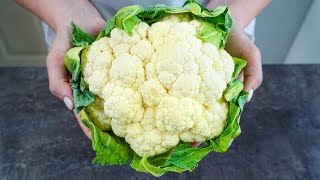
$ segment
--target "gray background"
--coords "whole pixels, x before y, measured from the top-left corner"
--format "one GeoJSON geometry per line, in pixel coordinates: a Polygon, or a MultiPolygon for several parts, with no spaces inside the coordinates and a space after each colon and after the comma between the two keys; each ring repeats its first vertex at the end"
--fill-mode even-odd
{"type": "MultiPolygon", "coordinates": [[[[316,23],[320,18],[320,0],[275,0],[257,17],[256,30],[256,43],[262,53],[262,60],[264,64],[301,63],[320,63],[320,54],[318,50],[320,46],[320,24],[316,23]]],[[[39,20],[28,12],[10,0],[1,0],[0,5],[0,66],[40,66],[45,64],[45,57],[47,52],[43,37],[41,24],[39,20]]]]}
{"type": "Polygon", "coordinates": [[[310,7],[312,0],[274,0],[269,6],[265,8],[263,12],[257,17],[256,32],[256,43],[260,50],[263,56],[264,63],[280,63],[284,62],[290,47],[294,40],[297,34],[310,7]]]}

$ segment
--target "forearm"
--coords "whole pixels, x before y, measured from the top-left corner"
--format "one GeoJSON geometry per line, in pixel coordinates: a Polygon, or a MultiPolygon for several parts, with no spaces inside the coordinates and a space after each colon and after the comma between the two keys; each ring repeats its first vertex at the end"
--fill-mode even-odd
{"type": "Polygon", "coordinates": [[[87,0],[55,0],[51,1],[43,0],[16,0],[16,2],[37,16],[44,21],[55,31],[61,26],[66,25],[63,23],[70,23],[71,20],[75,20],[76,16],[74,16],[74,12],[78,12],[80,17],[82,13],[84,13],[88,14],[87,9],[92,9],[92,7],[88,8],[85,7],[92,6],[94,6],[87,0]]]}
{"type": "Polygon", "coordinates": [[[209,9],[214,9],[216,6],[221,5],[229,5],[229,6],[231,13],[232,18],[235,24],[242,29],[246,27],[251,21],[254,18],[272,1],[270,0],[211,0],[207,7],[209,9]]]}

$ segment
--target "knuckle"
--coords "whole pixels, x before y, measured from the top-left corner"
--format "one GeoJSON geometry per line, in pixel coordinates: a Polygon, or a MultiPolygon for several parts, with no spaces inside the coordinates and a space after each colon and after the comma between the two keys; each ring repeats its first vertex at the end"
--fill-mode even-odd
{"type": "Polygon", "coordinates": [[[53,83],[49,83],[49,89],[50,91],[53,95],[58,97],[58,96],[59,92],[58,94],[59,90],[59,89],[57,85],[53,83]]]}
{"type": "Polygon", "coordinates": [[[262,75],[257,78],[257,83],[259,87],[262,83],[263,81],[263,76],[262,75]]]}
{"type": "Polygon", "coordinates": [[[261,53],[259,49],[256,45],[252,43],[251,46],[247,47],[245,50],[245,54],[246,54],[251,58],[249,59],[254,59],[256,62],[257,60],[261,61],[261,53]]]}

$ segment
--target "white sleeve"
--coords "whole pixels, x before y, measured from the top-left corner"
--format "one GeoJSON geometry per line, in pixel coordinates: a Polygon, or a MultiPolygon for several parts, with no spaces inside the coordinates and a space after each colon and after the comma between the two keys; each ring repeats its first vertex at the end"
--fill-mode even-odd
{"type": "Polygon", "coordinates": [[[52,45],[53,41],[55,37],[55,32],[44,22],[42,22],[42,24],[45,40],[46,44],[48,49],[50,49],[52,45]]]}
{"type": "Polygon", "coordinates": [[[252,39],[253,43],[255,39],[255,30],[256,18],[254,18],[248,25],[245,29],[245,32],[251,41],[252,39]]]}

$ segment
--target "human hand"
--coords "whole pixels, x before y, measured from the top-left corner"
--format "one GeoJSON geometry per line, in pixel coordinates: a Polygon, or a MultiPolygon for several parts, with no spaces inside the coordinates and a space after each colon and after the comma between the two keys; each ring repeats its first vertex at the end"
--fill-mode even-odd
{"type": "MultiPolygon", "coordinates": [[[[68,9],[68,14],[60,14],[58,19],[56,17],[55,24],[55,28],[56,36],[46,59],[49,81],[49,88],[52,94],[64,101],[68,109],[72,110],[74,109],[73,96],[71,88],[69,82],[70,76],[67,71],[64,64],[64,56],[67,51],[72,47],[71,42],[71,34],[72,28],[69,22],[73,21],[80,27],[85,31],[95,37],[105,25],[105,21],[103,19],[91,3],[76,3],[68,9]]],[[[75,113],[78,121],[82,129],[86,136],[90,138],[90,131],[87,127],[83,125],[78,115],[75,113]]]]}
{"type": "Polygon", "coordinates": [[[244,90],[250,93],[247,101],[248,103],[251,99],[254,91],[261,85],[263,78],[261,60],[261,55],[259,50],[256,46],[248,37],[245,33],[244,30],[235,24],[232,29],[228,37],[225,49],[232,56],[244,59],[247,61],[247,66],[243,70],[239,76],[238,79],[244,82],[244,90]]]}

